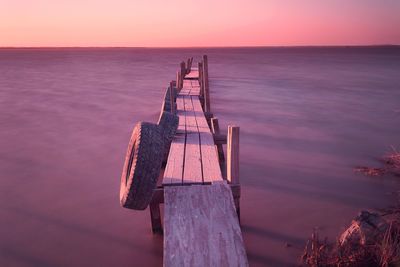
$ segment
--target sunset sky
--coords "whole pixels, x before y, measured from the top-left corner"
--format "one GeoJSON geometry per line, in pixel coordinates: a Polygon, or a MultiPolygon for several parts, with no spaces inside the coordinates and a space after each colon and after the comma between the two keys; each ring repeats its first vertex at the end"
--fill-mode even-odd
{"type": "Polygon", "coordinates": [[[400,44],[400,1],[396,0],[222,0],[147,0],[0,0],[0,46],[139,46],[162,47],[205,46],[279,46],[302,45],[355,45],[400,44]]]}

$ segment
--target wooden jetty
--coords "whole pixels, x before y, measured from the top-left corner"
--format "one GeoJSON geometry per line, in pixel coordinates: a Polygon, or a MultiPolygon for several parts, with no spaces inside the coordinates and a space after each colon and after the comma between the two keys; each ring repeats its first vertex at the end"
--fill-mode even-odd
{"type": "Polygon", "coordinates": [[[175,85],[179,91],[176,100],[176,111],[173,101],[172,90],[170,90],[171,112],[176,114],[179,118],[178,128],[171,144],[168,157],[161,184],[154,191],[150,207],[151,219],[153,232],[164,232],[164,266],[248,266],[247,258],[239,223],[240,210],[239,157],[239,127],[229,125],[227,138],[219,133],[218,119],[212,117],[210,106],[210,97],[208,79],[208,67],[207,56],[203,56],[197,68],[192,67],[193,58],[189,59],[187,65],[182,61],[176,82],[171,82],[170,88],[175,85]],[[222,144],[227,144],[227,180],[223,178],[220,167],[225,160],[222,144]],[[160,203],[164,203],[164,231],[162,227],[160,208],[160,203]]]}
{"type": "Polygon", "coordinates": [[[165,94],[161,114],[158,123],[140,122],[135,126],[129,143],[121,178],[120,203],[123,207],[142,211],[149,206],[153,233],[164,233],[164,266],[170,267],[179,266],[249,266],[239,223],[240,215],[239,148],[239,126],[228,126],[228,136],[221,135],[217,118],[211,114],[207,56],[203,56],[197,68],[192,67],[193,58],[181,63],[175,81],[171,81],[165,94]],[[226,163],[222,144],[227,144],[226,179],[222,176],[221,167],[226,163]],[[164,221],[163,224],[159,205],[164,203],[164,221]],[[160,168],[163,162],[166,168],[160,168]]]}

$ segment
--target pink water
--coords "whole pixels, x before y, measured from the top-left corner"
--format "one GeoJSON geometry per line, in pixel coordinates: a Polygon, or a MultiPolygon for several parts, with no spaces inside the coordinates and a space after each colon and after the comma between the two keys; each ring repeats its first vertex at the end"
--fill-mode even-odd
{"type": "Polygon", "coordinates": [[[360,210],[384,207],[395,201],[392,193],[400,188],[394,177],[372,178],[355,174],[352,169],[358,165],[379,166],[378,158],[390,151],[390,145],[400,145],[400,49],[395,47],[375,48],[351,48],[130,49],[1,49],[0,55],[0,266],[162,266],[162,237],[151,234],[149,211],[132,211],[119,207],[119,185],[123,162],[131,130],[139,120],[155,122],[158,116],[164,89],[175,76],[180,61],[190,56],[199,59],[202,54],[208,53],[212,111],[219,119],[223,132],[229,123],[241,126],[242,228],[250,266],[290,266],[296,264],[306,240],[316,227],[320,234],[333,240],[360,210]]]}

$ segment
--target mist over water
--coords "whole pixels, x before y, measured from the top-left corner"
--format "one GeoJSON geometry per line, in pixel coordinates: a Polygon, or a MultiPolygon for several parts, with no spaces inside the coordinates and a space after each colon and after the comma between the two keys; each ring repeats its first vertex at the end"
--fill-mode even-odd
{"type": "Polygon", "coordinates": [[[385,207],[396,199],[391,193],[400,188],[394,177],[373,178],[355,174],[352,169],[360,165],[380,167],[378,158],[390,152],[390,145],[400,146],[400,49],[395,47],[338,48],[256,48],[180,49],[0,49],[0,266],[7,266],[137,266],[162,266],[163,237],[151,235],[149,211],[125,210],[119,206],[120,176],[131,131],[138,121],[157,121],[165,88],[175,77],[179,62],[193,55],[196,61],[204,54],[208,54],[212,111],[219,120],[222,131],[226,133],[227,125],[234,124],[241,126],[240,178],[242,183],[241,216],[242,229],[250,266],[295,265],[306,241],[316,227],[321,236],[328,236],[332,241],[348,225],[359,210],[385,207]]]}

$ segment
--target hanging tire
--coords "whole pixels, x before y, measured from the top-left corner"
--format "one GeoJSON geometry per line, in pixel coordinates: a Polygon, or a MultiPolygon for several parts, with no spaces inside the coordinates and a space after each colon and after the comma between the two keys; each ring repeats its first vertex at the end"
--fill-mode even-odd
{"type": "MultiPolygon", "coordinates": [[[[171,112],[171,104],[169,100],[168,98],[168,100],[164,100],[162,106],[161,113],[161,115],[163,111],[171,112]]],[[[177,105],[178,104],[174,103],[175,111],[177,110],[177,105]]]]}
{"type": "MultiPolygon", "coordinates": [[[[161,115],[163,111],[173,112],[171,110],[170,91],[170,87],[168,87],[165,92],[164,97],[164,98],[162,106],[161,113],[161,115]]],[[[176,99],[179,91],[178,89],[174,87],[173,90],[173,99],[175,110],[177,109],[176,99]]]]}
{"type": "Polygon", "coordinates": [[[179,117],[169,112],[165,111],[164,110],[161,114],[161,115],[157,124],[159,125],[162,131],[163,139],[163,158],[162,162],[165,163],[167,160],[170,148],[171,143],[176,132],[179,122],[179,117]]]}
{"type": "Polygon", "coordinates": [[[129,143],[121,179],[120,196],[120,203],[122,207],[138,210],[145,210],[151,200],[153,192],[157,184],[161,166],[163,149],[163,136],[161,127],[152,123],[144,122],[139,122],[134,129],[129,143]]]}
{"type": "MultiPolygon", "coordinates": [[[[164,99],[167,103],[167,100],[169,103],[170,97],[170,88],[169,86],[166,90],[164,97],[164,99]]],[[[179,91],[178,88],[174,87],[173,90],[174,103],[175,101],[176,103],[176,99],[179,91]]]]}

